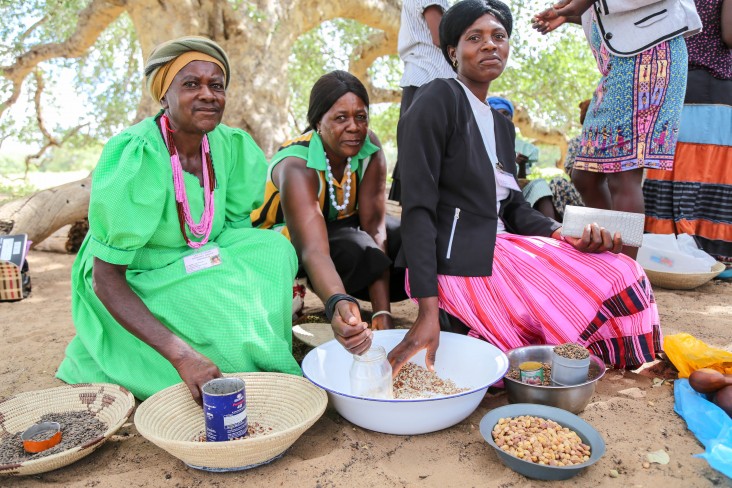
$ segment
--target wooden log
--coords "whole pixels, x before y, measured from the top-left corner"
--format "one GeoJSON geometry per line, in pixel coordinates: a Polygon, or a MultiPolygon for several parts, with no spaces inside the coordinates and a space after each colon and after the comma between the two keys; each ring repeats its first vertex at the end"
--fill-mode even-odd
{"type": "Polygon", "coordinates": [[[83,179],[56,187],[40,191],[22,198],[8,202],[0,207],[0,222],[7,222],[6,234],[12,234],[25,233],[34,244],[40,243],[58,229],[65,225],[72,224],[86,217],[88,212],[91,183],[91,176],[83,179]]]}

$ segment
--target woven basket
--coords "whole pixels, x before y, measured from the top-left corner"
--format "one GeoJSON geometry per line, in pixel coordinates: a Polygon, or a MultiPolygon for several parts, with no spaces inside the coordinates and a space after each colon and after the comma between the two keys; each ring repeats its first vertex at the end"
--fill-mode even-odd
{"type": "Polygon", "coordinates": [[[689,290],[701,286],[714,278],[725,270],[725,265],[718,261],[712,268],[711,272],[701,273],[678,273],[657,271],[646,269],[646,273],[652,285],[655,286],[670,289],[674,289],[689,290]]]}
{"type": "Polygon", "coordinates": [[[266,433],[239,440],[223,442],[201,442],[196,440],[205,432],[203,410],[192,399],[189,389],[182,383],[167,388],[151,396],[138,407],[135,416],[135,422],[138,432],[150,441],[193,468],[211,471],[233,471],[251,468],[272,461],[281,455],[310,427],[315,423],[325,410],[327,403],[327,393],[302,377],[278,373],[236,373],[224,375],[239,377],[245,381],[248,422],[256,422],[266,429],[273,428],[266,433]]]}
{"type": "Polygon", "coordinates": [[[316,347],[335,338],[331,324],[325,323],[302,323],[304,324],[294,325],[292,331],[294,336],[302,342],[312,347],[316,347]]]}
{"type": "Polygon", "coordinates": [[[0,474],[19,475],[32,475],[49,471],[68,465],[86,456],[98,448],[121,427],[131,414],[135,404],[134,396],[121,386],[110,384],[97,383],[93,384],[79,384],[23,393],[0,401],[0,430],[13,434],[24,430],[40,420],[40,416],[51,413],[60,413],[72,411],[87,411],[94,412],[98,418],[108,426],[102,436],[87,443],[56,454],[16,464],[0,465],[0,474]]]}

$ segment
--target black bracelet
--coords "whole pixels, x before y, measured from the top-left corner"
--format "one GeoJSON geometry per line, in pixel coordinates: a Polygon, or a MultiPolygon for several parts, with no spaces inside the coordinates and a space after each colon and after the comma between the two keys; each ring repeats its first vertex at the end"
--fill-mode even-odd
{"type": "Polygon", "coordinates": [[[325,314],[328,320],[331,321],[335,311],[335,307],[338,302],[344,300],[354,303],[358,305],[358,301],[353,297],[346,294],[337,293],[330,296],[327,300],[325,304],[325,314]]]}

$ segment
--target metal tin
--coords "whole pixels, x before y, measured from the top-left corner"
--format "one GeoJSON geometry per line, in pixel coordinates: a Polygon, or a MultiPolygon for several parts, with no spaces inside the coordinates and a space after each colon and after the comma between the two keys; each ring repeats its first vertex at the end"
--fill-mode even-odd
{"type": "Polygon", "coordinates": [[[524,383],[534,385],[542,385],[544,381],[544,371],[543,364],[537,361],[526,361],[519,364],[520,380],[524,383]]]}
{"type": "Polygon", "coordinates": [[[202,387],[203,405],[205,418],[206,438],[208,442],[217,442],[231,440],[247,436],[248,423],[246,405],[245,382],[239,378],[216,378],[208,382],[202,387]]]}
{"type": "Polygon", "coordinates": [[[58,422],[41,422],[33,425],[26,430],[21,434],[21,438],[25,450],[30,453],[38,453],[55,446],[60,443],[62,438],[61,427],[58,422]],[[33,440],[37,436],[41,438],[38,440],[33,440]]]}

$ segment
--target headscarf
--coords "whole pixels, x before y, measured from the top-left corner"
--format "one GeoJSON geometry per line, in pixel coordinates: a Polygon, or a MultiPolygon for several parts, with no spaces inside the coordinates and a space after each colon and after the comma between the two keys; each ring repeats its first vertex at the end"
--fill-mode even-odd
{"type": "Polygon", "coordinates": [[[230,76],[230,67],[228,57],[224,50],[216,42],[201,36],[187,36],[172,40],[161,44],[154,48],[145,66],[144,73],[146,77],[147,89],[155,101],[159,102],[167,91],[175,75],[188,64],[193,61],[207,61],[216,64],[222,69],[225,79],[225,87],[228,87],[230,76]]]}
{"type": "Polygon", "coordinates": [[[508,111],[512,118],[514,114],[514,107],[512,103],[508,99],[500,97],[489,97],[487,101],[492,108],[496,110],[500,110],[502,109],[508,111]]]}

